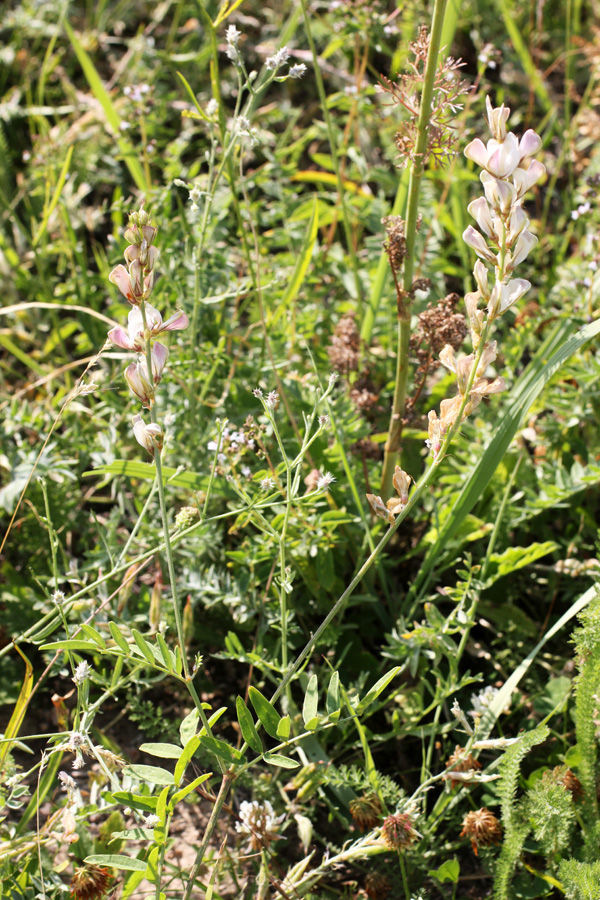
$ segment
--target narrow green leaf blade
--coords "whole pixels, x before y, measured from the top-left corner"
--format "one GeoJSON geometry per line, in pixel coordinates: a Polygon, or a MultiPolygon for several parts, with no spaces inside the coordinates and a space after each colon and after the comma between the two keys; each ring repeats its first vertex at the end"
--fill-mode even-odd
{"type": "Polygon", "coordinates": [[[313,719],[317,716],[318,706],[318,686],[317,675],[314,674],[310,676],[303,704],[302,716],[305,724],[313,719]]]}
{"type": "Polygon", "coordinates": [[[239,695],[236,699],[236,712],[242,735],[245,741],[252,750],[259,755],[263,753],[263,748],[261,740],[256,730],[252,716],[242,698],[239,695]]]}
{"type": "Polygon", "coordinates": [[[336,670],[332,675],[328,687],[326,701],[326,707],[328,715],[331,715],[340,709],[341,705],[340,700],[340,695],[339,674],[336,670]]]}
{"type": "Polygon", "coordinates": [[[141,745],[139,749],[141,751],[160,758],[179,759],[183,752],[183,748],[177,745],[170,743],[145,743],[141,745]]]}
{"type": "Polygon", "coordinates": [[[138,778],[151,784],[160,785],[170,785],[174,784],[174,777],[172,773],[167,770],[160,767],[145,765],[128,765],[125,770],[131,772],[138,778]]]}
{"type": "Polygon", "coordinates": [[[117,645],[126,655],[130,655],[130,648],[125,638],[116,624],[112,621],[109,621],[109,628],[111,635],[113,639],[117,645]]]}
{"type": "Polygon", "coordinates": [[[90,57],[81,44],[67,21],[63,19],[63,25],[92,92],[102,107],[107,121],[115,136],[115,140],[121,151],[125,162],[136,185],[140,191],[146,194],[149,188],[138,155],[129,141],[123,136],[120,126],[120,117],[109,96],[90,57]]]}
{"type": "Polygon", "coordinates": [[[282,314],[293,302],[296,298],[304,281],[313,253],[317,237],[319,224],[318,204],[315,197],[311,216],[298,257],[295,269],[284,295],[279,302],[268,326],[273,328],[282,314]]]}
{"type": "Polygon", "coordinates": [[[131,632],[136,645],[143,656],[151,665],[155,665],[155,657],[150,646],[142,636],[140,632],[136,629],[132,629],[131,632]]]}
{"type": "Polygon", "coordinates": [[[299,762],[290,758],[281,755],[276,753],[270,753],[266,752],[263,757],[266,763],[273,766],[290,769],[296,768],[300,766],[299,762]]]}
{"type": "Polygon", "coordinates": [[[280,719],[280,721],[277,727],[276,737],[284,741],[288,740],[290,736],[291,730],[291,721],[290,717],[286,715],[280,719]]]}
{"type": "Polygon", "coordinates": [[[265,696],[256,688],[252,686],[249,689],[249,698],[256,713],[267,734],[274,738],[280,737],[278,729],[281,719],[275,708],[265,696]]]}
{"type": "Polygon", "coordinates": [[[40,649],[45,650],[68,650],[85,651],[93,653],[97,653],[99,648],[94,642],[77,639],[65,639],[65,640],[48,643],[43,645],[40,649]]]}
{"type": "Polygon", "coordinates": [[[89,639],[97,644],[102,650],[106,650],[106,643],[103,637],[98,631],[88,624],[82,623],[80,627],[83,632],[89,639]]]}
{"type": "Polygon", "coordinates": [[[190,761],[196,752],[200,744],[200,735],[194,735],[187,741],[175,767],[174,775],[175,783],[179,786],[190,761]]]}
{"type": "Polygon", "coordinates": [[[226,742],[218,739],[209,737],[204,735],[202,738],[202,744],[219,758],[230,764],[241,761],[243,758],[242,754],[226,742]]]}
{"type": "Polygon", "coordinates": [[[120,870],[131,871],[138,871],[145,872],[147,862],[118,854],[97,854],[86,857],[84,861],[86,864],[112,867],[120,870]]]}
{"type": "Polygon", "coordinates": [[[154,796],[145,796],[126,791],[117,791],[106,796],[113,798],[115,802],[119,803],[131,808],[146,812],[155,812],[158,798],[154,796]]]}
{"type": "Polygon", "coordinates": [[[204,782],[214,774],[209,772],[195,779],[183,788],[176,792],[172,797],[169,804],[169,811],[173,811],[177,803],[191,793],[204,782]]]}
{"type": "Polygon", "coordinates": [[[365,696],[358,704],[356,708],[357,715],[361,715],[368,706],[376,700],[379,696],[402,669],[402,666],[397,666],[381,677],[376,683],[368,692],[365,696]]]}

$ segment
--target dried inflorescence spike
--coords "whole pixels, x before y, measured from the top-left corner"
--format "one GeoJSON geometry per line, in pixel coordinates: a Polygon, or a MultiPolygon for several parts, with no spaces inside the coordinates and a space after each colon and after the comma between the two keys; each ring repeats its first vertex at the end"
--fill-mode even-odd
{"type": "Polygon", "coordinates": [[[474,853],[478,856],[478,849],[481,847],[487,847],[499,843],[502,836],[502,830],[499,820],[485,807],[478,810],[469,812],[465,817],[463,821],[463,827],[460,836],[469,838],[474,853]]]}
{"type": "Polygon", "coordinates": [[[351,371],[358,371],[360,356],[360,333],[354,318],[353,314],[346,314],[340,318],[334,329],[331,344],[327,351],[332,370],[346,374],[351,371]]]}
{"type": "Polygon", "coordinates": [[[387,254],[390,265],[395,274],[399,273],[403,264],[406,252],[405,221],[399,216],[386,216],[381,220],[386,232],[386,239],[383,245],[384,250],[387,254]]]}
{"type": "MultiPolygon", "coordinates": [[[[431,158],[439,165],[445,165],[455,153],[456,133],[453,125],[457,112],[463,108],[459,98],[469,90],[468,84],[459,78],[459,71],[464,62],[447,57],[440,61],[434,80],[431,112],[427,132],[427,145],[420,162],[425,166],[431,158]]],[[[394,137],[402,165],[417,161],[415,150],[417,142],[419,111],[425,69],[429,48],[429,36],[425,25],[419,27],[418,39],[409,46],[415,58],[410,63],[412,72],[401,75],[396,83],[380,76],[380,89],[391,97],[393,102],[405,110],[409,114],[394,137]]]]}

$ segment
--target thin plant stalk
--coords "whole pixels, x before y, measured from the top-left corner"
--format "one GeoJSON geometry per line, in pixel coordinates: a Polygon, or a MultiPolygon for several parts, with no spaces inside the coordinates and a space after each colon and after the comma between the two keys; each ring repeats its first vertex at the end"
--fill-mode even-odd
{"type": "Polygon", "coordinates": [[[409,353],[412,286],[415,264],[415,245],[419,198],[428,138],[434,85],[438,64],[441,37],[448,0],[436,0],[434,8],[426,67],[420,105],[417,139],[410,175],[405,219],[406,251],[404,262],[402,284],[404,302],[398,307],[396,375],[393,401],[383,463],[381,495],[385,502],[392,494],[392,481],[401,440],[404,413],[406,405],[409,370],[409,353]]]}
{"type": "MultiPolygon", "coordinates": [[[[189,677],[189,669],[185,647],[182,618],[178,597],[173,562],[173,557],[171,545],[162,472],[161,452],[156,446],[154,456],[156,471],[156,481],[158,489],[166,556],[170,582],[173,608],[176,624],[177,636],[181,651],[183,664],[183,670],[187,681],[189,677]]],[[[148,373],[152,374],[152,353],[151,342],[147,340],[145,349],[148,373]]],[[[141,301],[140,308],[145,331],[148,331],[145,304],[145,300],[141,301]]],[[[150,416],[153,424],[158,424],[154,402],[150,409],[150,416]]]]}

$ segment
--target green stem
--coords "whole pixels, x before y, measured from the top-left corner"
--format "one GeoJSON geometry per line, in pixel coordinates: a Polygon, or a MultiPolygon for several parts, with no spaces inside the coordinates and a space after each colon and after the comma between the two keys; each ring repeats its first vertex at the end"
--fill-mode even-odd
{"type": "Polygon", "coordinates": [[[283,692],[330,623],[335,618],[364,576],[376,561],[391,538],[412,509],[418,502],[433,479],[450,446],[452,440],[460,426],[465,408],[468,402],[471,389],[474,383],[478,366],[489,335],[490,323],[484,329],[479,347],[473,363],[461,405],[458,410],[456,419],[445,435],[441,448],[429,468],[423,475],[410,495],[407,504],[397,516],[394,522],[362,565],[344,591],[287,672],[279,686],[271,698],[273,704],[283,692]]]}
{"type": "Polygon", "coordinates": [[[201,844],[196,854],[195,860],[190,873],[182,900],[189,900],[193,890],[195,882],[202,864],[207,847],[214,830],[217,824],[220,813],[226,799],[229,788],[235,776],[231,769],[223,774],[222,782],[203,836],[201,844]]]}
{"type": "Polygon", "coordinates": [[[399,849],[398,854],[399,864],[402,878],[403,886],[404,891],[406,900],[411,900],[411,895],[408,884],[406,869],[403,856],[401,851],[399,849]]]}
{"type": "MultiPolygon", "coordinates": [[[[178,598],[173,559],[162,472],[161,451],[155,446],[154,458],[156,469],[156,481],[158,489],[166,557],[172,596],[172,603],[176,624],[177,636],[181,652],[185,679],[189,680],[189,670],[183,632],[182,615],[178,598]]],[[[145,343],[146,362],[149,382],[153,381],[152,368],[152,351],[151,340],[147,339],[145,343]]],[[[148,333],[145,304],[145,300],[141,300],[140,307],[145,334],[148,333]]],[[[150,410],[150,416],[153,424],[157,424],[155,404],[153,401],[150,410]]]]}
{"type": "Polygon", "coordinates": [[[401,440],[403,415],[405,410],[409,368],[410,312],[413,276],[415,265],[415,250],[419,197],[426,156],[432,100],[447,0],[435,0],[427,59],[417,127],[417,135],[410,175],[405,221],[406,247],[402,284],[404,294],[403,302],[398,311],[397,360],[395,388],[383,466],[381,493],[385,501],[392,495],[392,481],[401,440]]]}

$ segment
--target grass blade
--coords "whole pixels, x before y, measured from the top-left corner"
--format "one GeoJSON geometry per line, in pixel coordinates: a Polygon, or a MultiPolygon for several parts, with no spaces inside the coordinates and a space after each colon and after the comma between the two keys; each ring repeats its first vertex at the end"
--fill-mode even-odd
{"type": "Polygon", "coordinates": [[[74,32],[67,21],[64,21],[64,27],[92,92],[102,107],[107,121],[114,133],[116,142],[133,179],[136,185],[140,191],[146,193],[149,189],[142,167],[130,142],[122,136],[120,129],[121,119],[91,59],[78,40],[74,32]]]}

